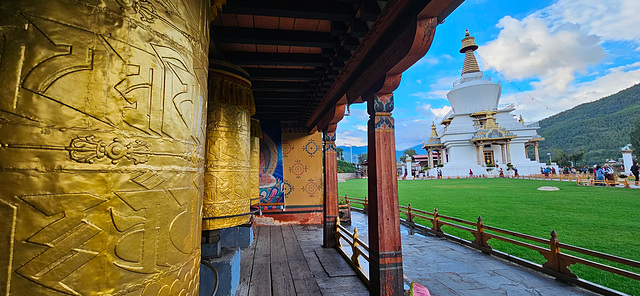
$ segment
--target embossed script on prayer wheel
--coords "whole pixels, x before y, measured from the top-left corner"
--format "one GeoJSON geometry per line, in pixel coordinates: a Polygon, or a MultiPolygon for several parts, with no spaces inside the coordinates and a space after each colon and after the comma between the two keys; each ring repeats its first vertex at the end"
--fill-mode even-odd
{"type": "Polygon", "coordinates": [[[204,120],[207,92],[208,13],[210,1],[194,0],[170,1],[144,0],[84,1],[49,0],[0,1],[0,178],[5,183],[0,190],[0,295],[197,295],[199,278],[201,205],[204,167],[204,120]]]}
{"type": "Polygon", "coordinates": [[[259,173],[260,169],[259,167],[260,141],[262,137],[262,131],[260,125],[260,121],[252,118],[251,120],[250,141],[251,148],[250,157],[250,167],[251,171],[250,180],[250,188],[249,192],[252,206],[259,204],[259,173]]]}
{"type": "Polygon", "coordinates": [[[250,186],[248,186],[250,178],[250,116],[255,113],[254,99],[248,74],[243,69],[222,61],[212,61],[210,65],[209,80],[209,96],[207,116],[205,167],[205,185],[203,207],[203,230],[212,230],[236,226],[248,222],[250,218],[250,186]]]}

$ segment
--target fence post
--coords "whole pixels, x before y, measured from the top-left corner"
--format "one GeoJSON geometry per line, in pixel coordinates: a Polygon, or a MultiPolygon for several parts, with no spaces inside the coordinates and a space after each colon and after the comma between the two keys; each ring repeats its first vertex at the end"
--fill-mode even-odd
{"type": "Polygon", "coordinates": [[[367,196],[365,196],[364,207],[364,213],[367,214],[368,214],[368,200],[367,196]]]}
{"type": "Polygon", "coordinates": [[[559,241],[556,233],[554,229],[551,233],[549,242],[550,248],[550,252],[549,256],[545,256],[547,260],[543,265],[543,267],[547,268],[566,275],[578,278],[567,268],[573,263],[569,261],[562,260],[561,256],[561,251],[559,245],[559,241]]]}
{"type": "Polygon", "coordinates": [[[626,179],[624,179],[624,188],[630,188],[629,185],[628,180],[626,179]]]}
{"type": "Polygon", "coordinates": [[[359,238],[358,229],[356,228],[354,228],[353,240],[352,251],[352,255],[351,259],[353,263],[354,263],[356,267],[360,267],[359,258],[360,253],[359,248],[358,249],[359,244],[357,241],[359,238]]]}
{"type": "Polygon", "coordinates": [[[336,217],[336,234],[335,232],[336,246],[337,248],[341,248],[342,246],[340,240],[341,235],[340,232],[340,218],[338,217],[336,217]]]}
{"type": "Polygon", "coordinates": [[[484,234],[484,229],[482,219],[479,215],[478,217],[476,227],[477,227],[476,232],[472,235],[474,235],[475,239],[472,243],[477,244],[482,251],[482,252],[488,254],[488,253],[485,248],[491,248],[488,244],[487,242],[489,238],[486,238],[484,234]]]}
{"type": "Polygon", "coordinates": [[[434,208],[434,212],[433,225],[433,230],[437,232],[442,232],[441,227],[439,221],[439,216],[438,209],[436,208],[434,208]]]}
{"type": "Polygon", "coordinates": [[[408,223],[409,223],[413,224],[414,222],[413,223],[412,210],[411,203],[408,203],[407,219],[408,223]]]}

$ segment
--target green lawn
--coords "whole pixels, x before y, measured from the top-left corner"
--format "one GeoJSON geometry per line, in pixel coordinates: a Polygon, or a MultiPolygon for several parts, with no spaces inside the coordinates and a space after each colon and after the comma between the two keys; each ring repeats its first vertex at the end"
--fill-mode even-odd
{"type": "MultiPolygon", "coordinates": [[[[399,204],[406,206],[410,202],[413,208],[430,211],[437,207],[440,214],[475,222],[478,216],[482,217],[484,224],[548,239],[552,230],[556,230],[559,242],[640,261],[640,190],[630,189],[578,186],[572,182],[501,179],[453,179],[451,180],[434,180],[398,181],[399,204]],[[541,186],[556,186],[562,190],[549,192],[535,190],[541,186]]],[[[570,269],[581,278],[634,295],[640,295],[640,282],[581,265],[574,265],[570,269]]],[[[544,262],[544,258],[537,252],[496,240],[489,240],[489,244],[494,248],[539,263],[544,262]]],[[[356,179],[339,183],[339,196],[362,197],[367,196],[367,179],[356,179]]],[[[469,233],[445,226],[442,230],[471,241],[472,237],[469,233]]],[[[428,221],[419,220],[415,222],[431,226],[428,221]]],[[[628,269],[640,274],[640,269],[628,269]]]]}

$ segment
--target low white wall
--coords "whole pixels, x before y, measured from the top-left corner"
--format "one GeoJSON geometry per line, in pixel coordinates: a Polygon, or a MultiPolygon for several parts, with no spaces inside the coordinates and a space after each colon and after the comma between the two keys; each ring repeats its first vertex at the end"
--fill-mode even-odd
{"type": "Polygon", "coordinates": [[[337,174],[338,178],[338,182],[344,182],[345,180],[352,179],[356,178],[356,173],[339,173],[337,174]]]}

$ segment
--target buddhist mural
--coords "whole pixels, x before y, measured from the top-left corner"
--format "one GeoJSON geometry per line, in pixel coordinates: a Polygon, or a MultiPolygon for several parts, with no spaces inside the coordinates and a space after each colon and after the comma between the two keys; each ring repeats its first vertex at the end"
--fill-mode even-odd
{"type": "Polygon", "coordinates": [[[205,111],[207,95],[208,1],[190,0],[169,1],[159,0],[74,1],[60,0],[0,1],[0,178],[6,182],[0,191],[0,283],[0,295],[197,295],[200,258],[200,235],[204,158],[205,111]]]}
{"type": "Polygon", "coordinates": [[[259,178],[260,199],[261,203],[284,203],[285,196],[283,190],[284,181],[282,160],[283,156],[283,148],[281,140],[281,125],[279,121],[261,121],[261,127],[263,136],[260,147],[259,168],[260,180],[259,178]]]}
{"type": "Polygon", "coordinates": [[[305,132],[283,132],[283,143],[284,189],[287,206],[316,206],[322,204],[323,196],[323,191],[322,168],[323,164],[322,143],[322,133],[315,133],[310,135],[305,132]]]}

